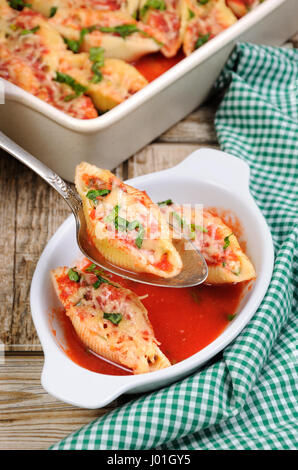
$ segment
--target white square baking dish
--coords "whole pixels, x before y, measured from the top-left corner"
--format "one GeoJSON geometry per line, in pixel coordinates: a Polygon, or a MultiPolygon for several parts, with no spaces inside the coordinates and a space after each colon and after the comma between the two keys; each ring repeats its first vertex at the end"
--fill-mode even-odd
{"type": "Polygon", "coordinates": [[[126,101],[107,113],[91,120],[80,120],[69,116],[18,87],[4,80],[5,94],[5,104],[0,105],[0,129],[27,150],[41,160],[65,179],[72,181],[75,166],[83,160],[104,168],[112,169],[184,117],[204,101],[210,92],[214,83],[236,42],[245,41],[270,45],[279,45],[295,33],[298,27],[298,0],[267,0],[254,10],[168,71],[126,101]]]}

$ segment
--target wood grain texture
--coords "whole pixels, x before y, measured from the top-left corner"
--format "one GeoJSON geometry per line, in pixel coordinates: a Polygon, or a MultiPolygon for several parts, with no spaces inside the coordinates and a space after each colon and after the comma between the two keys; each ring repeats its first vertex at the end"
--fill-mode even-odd
{"type": "MultiPolygon", "coordinates": [[[[6,351],[10,351],[3,360],[0,346],[0,449],[46,449],[52,444],[85,424],[133,398],[133,396],[121,397],[102,410],[85,410],[62,403],[49,395],[43,390],[40,381],[43,359],[41,348],[31,319],[29,303],[29,290],[34,269],[44,247],[59,226],[70,213],[68,207],[55,191],[36,175],[11,157],[0,151],[0,223],[2,229],[0,233],[0,272],[1,278],[0,301],[0,340],[4,342],[6,351]]],[[[218,105],[218,99],[213,99],[164,133],[153,143],[140,151],[117,168],[115,172],[120,178],[125,179],[164,169],[177,164],[193,151],[204,146],[219,148],[213,123],[216,109],[218,105]]],[[[285,47],[298,47],[298,33],[287,43],[285,47]]]]}
{"type": "Polygon", "coordinates": [[[89,410],[77,408],[59,401],[48,394],[41,386],[40,379],[43,363],[43,357],[25,356],[5,357],[5,363],[0,365],[0,450],[7,449],[45,449],[55,442],[118,406],[132,399],[132,395],[122,396],[101,410],[89,410]]]}

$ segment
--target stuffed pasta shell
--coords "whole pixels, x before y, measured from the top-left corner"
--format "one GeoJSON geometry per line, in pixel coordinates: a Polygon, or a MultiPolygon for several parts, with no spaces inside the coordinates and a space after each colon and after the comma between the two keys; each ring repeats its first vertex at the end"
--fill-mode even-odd
{"type": "Polygon", "coordinates": [[[155,36],[162,44],[161,52],[166,57],[172,57],[176,55],[181,45],[180,26],[180,17],[179,10],[180,0],[141,0],[139,14],[141,21],[148,27],[155,31],[155,36]]]}
{"type": "Polygon", "coordinates": [[[160,50],[161,44],[154,36],[154,31],[137,21],[127,13],[123,11],[107,11],[91,10],[86,8],[71,9],[59,9],[54,17],[49,20],[49,21],[65,39],[66,42],[74,52],[83,51],[88,51],[93,47],[103,47],[106,57],[118,58],[129,62],[134,61],[146,54],[156,52],[160,50]]]}
{"type": "Polygon", "coordinates": [[[238,20],[231,9],[227,7],[225,0],[210,0],[206,3],[202,4],[196,2],[192,0],[181,0],[181,28],[180,32],[183,43],[183,50],[185,55],[189,55],[208,41],[233,24],[238,20]]]}
{"type": "Polygon", "coordinates": [[[124,366],[132,370],[134,374],[146,373],[167,367],[171,365],[168,359],[160,350],[145,308],[136,294],[129,290],[111,281],[93,264],[83,270],[75,268],[60,267],[51,271],[52,281],[56,292],[79,338],[86,347],[97,354],[113,362],[124,366]]]}
{"type": "Polygon", "coordinates": [[[184,217],[183,206],[172,203],[170,199],[168,204],[159,203],[162,212],[167,219],[171,216],[171,221],[176,230],[183,228],[185,234],[201,252],[205,259],[208,266],[208,276],[205,283],[214,284],[237,283],[254,279],[256,275],[253,265],[241,248],[238,241],[231,228],[226,225],[221,218],[213,215],[210,211],[203,209],[199,209],[197,213],[195,208],[191,208],[190,217],[184,217]]]}
{"type": "Polygon", "coordinates": [[[137,272],[145,272],[166,278],[176,276],[182,270],[182,262],[180,256],[172,243],[169,229],[158,207],[151,200],[146,193],[123,183],[109,171],[100,169],[83,161],[76,169],[75,182],[77,190],[82,199],[88,231],[97,250],[110,262],[120,267],[137,272]]]}

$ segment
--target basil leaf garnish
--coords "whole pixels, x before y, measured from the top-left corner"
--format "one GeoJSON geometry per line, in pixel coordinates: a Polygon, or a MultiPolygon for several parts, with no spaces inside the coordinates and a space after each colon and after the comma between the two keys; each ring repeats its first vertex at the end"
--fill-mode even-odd
{"type": "Polygon", "coordinates": [[[224,250],[228,248],[230,244],[230,242],[229,237],[233,235],[233,233],[231,233],[231,234],[225,237],[224,239],[224,243],[223,248],[224,250]]]}
{"type": "Polygon", "coordinates": [[[52,6],[54,7],[51,7],[50,11],[49,18],[52,18],[56,14],[58,7],[52,6]]]}
{"type": "Polygon", "coordinates": [[[208,41],[210,37],[210,33],[207,33],[207,34],[199,36],[199,37],[196,42],[195,45],[195,49],[198,49],[199,48],[208,41]]]}
{"type": "Polygon", "coordinates": [[[69,279],[72,281],[79,282],[80,280],[80,276],[78,272],[73,269],[69,269],[68,274],[69,279]]]}
{"type": "Polygon", "coordinates": [[[141,9],[140,12],[140,16],[143,17],[147,12],[150,9],[158,10],[162,11],[166,10],[166,4],[164,0],[147,0],[147,1],[141,9]]]}
{"type": "Polygon", "coordinates": [[[167,200],[156,203],[158,204],[158,206],[170,205],[174,204],[173,203],[172,199],[167,199],[167,200]]]}
{"type": "Polygon", "coordinates": [[[96,205],[98,201],[97,200],[98,197],[107,196],[111,191],[112,190],[105,189],[102,189],[98,190],[89,190],[86,195],[87,198],[93,201],[94,204],[96,205]]]}
{"type": "Polygon", "coordinates": [[[33,34],[39,30],[40,28],[40,27],[38,24],[37,26],[31,29],[23,29],[20,33],[20,35],[24,35],[33,34]]]}
{"type": "Polygon", "coordinates": [[[67,85],[71,87],[75,93],[76,97],[80,96],[82,94],[87,91],[87,87],[83,86],[72,77],[70,75],[66,74],[56,71],[56,77],[53,79],[56,81],[67,85]]]}
{"type": "Polygon", "coordinates": [[[113,324],[118,325],[122,319],[123,317],[121,313],[108,313],[104,312],[103,318],[108,320],[112,322],[113,324]]]}

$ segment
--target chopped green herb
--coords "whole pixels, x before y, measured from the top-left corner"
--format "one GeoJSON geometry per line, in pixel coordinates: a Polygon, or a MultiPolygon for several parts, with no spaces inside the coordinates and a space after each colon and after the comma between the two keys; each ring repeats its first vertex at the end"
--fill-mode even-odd
{"type": "Polygon", "coordinates": [[[167,200],[156,203],[159,205],[157,206],[172,205],[173,203],[173,201],[171,199],[167,199],[167,200]]]}
{"type": "Polygon", "coordinates": [[[89,190],[87,194],[86,195],[87,198],[93,201],[94,204],[96,205],[98,201],[97,200],[98,197],[104,196],[108,195],[111,191],[111,190],[106,189],[103,189],[99,190],[89,190]]]}
{"type": "Polygon", "coordinates": [[[210,33],[207,33],[207,34],[199,36],[199,37],[196,42],[195,45],[195,49],[198,49],[199,48],[208,41],[210,37],[210,33]]]}
{"type": "Polygon", "coordinates": [[[129,230],[133,230],[138,229],[137,232],[138,234],[135,240],[135,242],[136,246],[140,249],[142,245],[144,237],[145,231],[143,226],[139,221],[135,220],[136,221],[130,222],[128,224],[127,229],[129,230]]]}
{"type": "Polygon", "coordinates": [[[228,314],[227,317],[228,321],[231,321],[235,318],[236,314],[228,314]]]}
{"type": "Polygon", "coordinates": [[[99,274],[103,271],[99,270],[97,270],[93,271],[96,276],[97,276],[97,280],[93,285],[93,286],[96,290],[102,283],[106,283],[115,287],[117,288],[119,287],[114,285],[114,284],[104,277],[103,277],[99,274]]]}
{"type": "Polygon", "coordinates": [[[208,0],[198,0],[198,3],[202,5],[204,5],[208,3],[210,1],[208,0]]]}
{"type": "Polygon", "coordinates": [[[97,62],[101,67],[104,63],[104,49],[101,47],[91,47],[89,51],[89,57],[92,62],[97,62]]]}
{"type": "Polygon", "coordinates": [[[91,69],[94,75],[93,76],[91,80],[92,83],[98,83],[103,80],[103,75],[101,71],[99,70],[99,66],[97,62],[96,62],[92,65],[91,69]]]}
{"type": "Polygon", "coordinates": [[[94,62],[91,68],[94,74],[92,81],[94,83],[99,83],[103,78],[102,72],[98,69],[104,65],[104,49],[100,47],[91,47],[89,53],[89,59],[93,62],[94,62]]]}
{"type": "Polygon", "coordinates": [[[50,18],[54,17],[56,13],[58,8],[54,6],[52,7],[51,7],[49,16],[50,18]]]}
{"type": "Polygon", "coordinates": [[[68,274],[69,279],[72,281],[79,282],[80,280],[80,276],[78,272],[73,269],[69,269],[68,274]]]}
{"type": "Polygon", "coordinates": [[[123,218],[119,216],[119,212],[120,206],[116,205],[108,216],[105,217],[104,221],[108,223],[110,222],[114,223],[116,230],[120,231],[133,230],[137,230],[138,235],[135,240],[135,243],[138,248],[141,248],[143,242],[145,231],[143,226],[140,222],[136,220],[129,222],[123,218]]]}
{"type": "Polygon", "coordinates": [[[87,28],[82,28],[80,32],[80,36],[78,40],[69,39],[65,37],[63,38],[65,42],[69,49],[73,51],[74,53],[78,53],[83,42],[85,35],[90,33],[94,31],[96,28],[96,26],[92,26],[87,28]]]}
{"type": "Polygon", "coordinates": [[[189,16],[188,17],[189,20],[195,17],[195,13],[190,9],[188,9],[189,16]]]}
{"type": "Polygon", "coordinates": [[[75,305],[75,306],[79,306],[83,304],[82,303],[80,299],[75,305]]]}
{"type": "Polygon", "coordinates": [[[196,292],[193,290],[191,290],[190,293],[194,301],[198,304],[200,303],[200,300],[198,296],[197,292],[196,292]]]}
{"type": "Polygon", "coordinates": [[[36,32],[40,29],[40,27],[38,24],[37,26],[31,29],[23,29],[20,33],[20,35],[34,34],[36,32]]]}
{"type": "Polygon", "coordinates": [[[96,270],[96,266],[93,262],[92,264],[87,267],[86,269],[85,267],[85,272],[92,272],[95,268],[96,270]]]}
{"type": "Polygon", "coordinates": [[[123,317],[121,313],[108,313],[104,312],[103,318],[108,320],[112,322],[113,324],[118,325],[122,319],[122,317],[123,317]]]}
{"type": "Polygon", "coordinates": [[[79,96],[87,90],[87,88],[79,83],[72,77],[69,75],[56,71],[56,76],[54,80],[60,83],[63,83],[71,87],[75,93],[76,96],[79,96]]]}
{"type": "Polygon", "coordinates": [[[193,231],[198,230],[203,233],[208,233],[208,230],[204,227],[200,225],[191,224],[191,230],[193,231]]]}
{"type": "Polygon", "coordinates": [[[224,268],[226,266],[226,262],[223,262],[222,265],[224,268]]]}
{"type": "Polygon", "coordinates": [[[75,53],[77,53],[79,51],[80,45],[78,40],[69,39],[65,37],[63,37],[63,39],[68,48],[74,52],[75,53]]]}
{"type": "Polygon", "coordinates": [[[147,1],[142,8],[141,7],[140,14],[141,18],[144,17],[148,10],[150,10],[150,9],[163,11],[166,10],[166,4],[164,0],[147,0],[147,1]]]}
{"type": "Polygon", "coordinates": [[[181,228],[183,228],[186,224],[184,219],[182,219],[180,215],[175,211],[172,212],[173,215],[179,223],[181,228]]]}
{"type": "Polygon", "coordinates": [[[31,8],[32,6],[31,4],[27,3],[23,0],[9,0],[9,3],[10,7],[19,11],[21,11],[24,7],[31,8]]]}
{"type": "Polygon", "coordinates": [[[230,244],[229,236],[230,238],[233,234],[232,232],[231,234],[225,237],[224,239],[224,243],[223,248],[224,250],[228,248],[230,244]]]}
{"type": "Polygon", "coordinates": [[[121,25],[113,27],[101,27],[98,29],[102,32],[110,33],[114,33],[119,35],[124,39],[128,36],[132,34],[140,31],[135,24],[123,24],[125,25],[121,25]]]}
{"type": "Polygon", "coordinates": [[[70,94],[66,96],[65,96],[63,100],[66,102],[68,102],[78,97],[77,96],[76,94],[70,94]]]}

